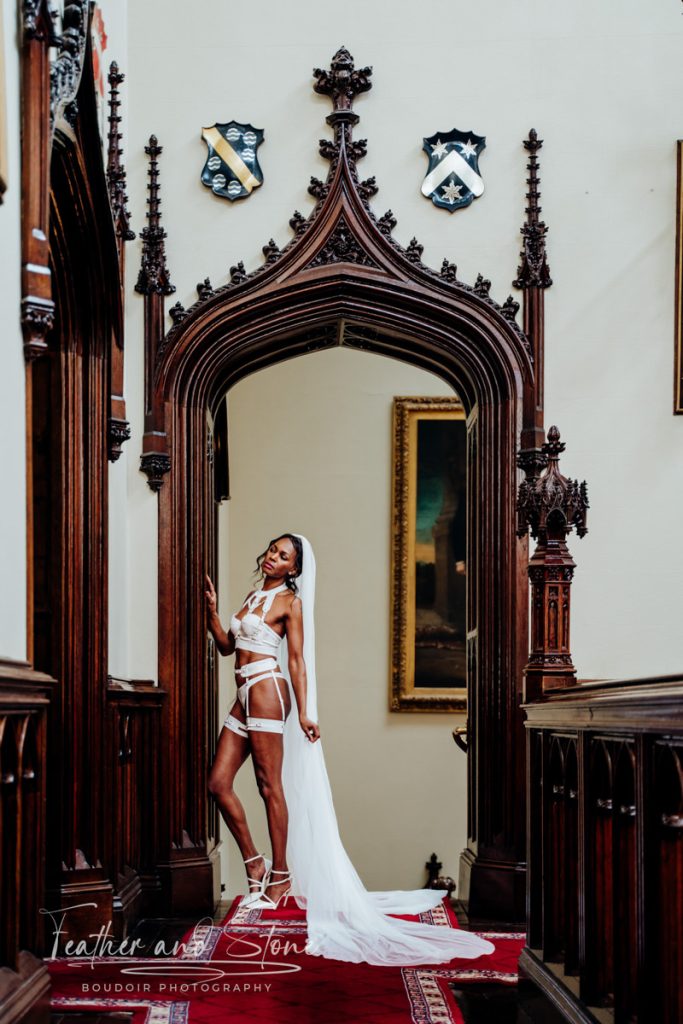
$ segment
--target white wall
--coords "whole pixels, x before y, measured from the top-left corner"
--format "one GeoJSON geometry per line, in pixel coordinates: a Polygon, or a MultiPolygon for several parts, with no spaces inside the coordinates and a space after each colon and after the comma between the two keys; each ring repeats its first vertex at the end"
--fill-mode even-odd
{"type": "MultiPolygon", "coordinates": [[[[453,744],[452,729],[464,720],[461,714],[391,713],[388,708],[390,662],[389,615],[391,533],[392,399],[394,395],[453,395],[452,389],[434,375],[388,358],[345,349],[334,349],[287,361],[242,380],[229,394],[231,499],[222,506],[229,524],[220,531],[230,550],[221,550],[222,577],[229,580],[229,590],[220,594],[223,624],[253,585],[254,560],[270,539],[286,530],[306,534],[313,546],[317,562],[316,639],[319,717],[323,743],[342,839],[368,888],[416,888],[425,883],[424,863],[435,850],[447,871],[457,879],[459,855],[466,842],[465,758],[453,744]]],[[[245,803],[259,849],[269,850],[264,810],[249,759],[238,774],[236,786],[245,803]]],[[[244,870],[237,848],[225,829],[229,863],[228,894],[244,891],[244,870]]],[[[236,697],[232,657],[221,663],[221,711],[223,716],[236,697]]]]}
{"type": "Polygon", "coordinates": [[[0,657],[26,659],[26,478],[25,455],[25,378],[22,334],[20,324],[20,190],[19,113],[19,66],[16,33],[16,5],[6,2],[2,11],[4,34],[4,90],[0,87],[0,100],[5,106],[9,168],[9,183],[0,206],[0,234],[3,256],[0,278],[0,307],[3,311],[0,368],[0,470],[2,478],[2,499],[0,509],[0,657]]]}

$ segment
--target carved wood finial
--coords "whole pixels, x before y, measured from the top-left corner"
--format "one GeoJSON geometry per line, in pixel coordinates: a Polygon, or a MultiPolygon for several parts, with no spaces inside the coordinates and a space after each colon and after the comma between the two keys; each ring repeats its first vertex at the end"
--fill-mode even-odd
{"type": "Polygon", "coordinates": [[[281,254],[281,250],[272,237],[264,247],[263,245],[262,250],[266,264],[269,264],[275,262],[281,254]]]}
{"type": "Polygon", "coordinates": [[[508,296],[501,308],[502,315],[511,322],[515,321],[518,310],[519,312],[520,304],[513,298],[512,294],[508,296]]]}
{"type": "Polygon", "coordinates": [[[352,140],[352,128],[360,119],[353,109],[353,101],[357,95],[371,88],[372,67],[356,69],[353,58],[345,47],[341,47],[333,57],[329,72],[315,67],[313,74],[315,79],[314,90],[331,98],[334,110],[325,119],[334,129],[334,140],[320,140],[319,153],[331,162],[326,184],[311,178],[310,193],[320,201],[324,200],[343,149],[352,175],[364,203],[378,190],[373,178],[359,183],[356,174],[356,161],[367,154],[367,140],[352,140]]]}
{"type": "Polygon", "coordinates": [[[527,167],[529,174],[527,181],[528,188],[526,213],[527,219],[521,230],[523,238],[523,248],[520,254],[520,263],[513,286],[522,289],[533,287],[546,288],[552,285],[547,259],[545,239],[548,230],[546,224],[540,220],[540,179],[538,175],[538,151],[542,148],[543,140],[539,139],[535,129],[530,129],[529,138],[522,143],[529,154],[527,167]]]}
{"type": "Polygon", "coordinates": [[[209,277],[206,277],[202,282],[198,282],[196,286],[197,295],[199,301],[203,301],[213,296],[215,292],[211,284],[209,277]]]}
{"type": "Polygon", "coordinates": [[[247,279],[247,275],[243,261],[239,261],[236,265],[230,267],[230,284],[239,284],[247,279]]]}
{"type": "Polygon", "coordinates": [[[163,151],[155,135],[151,135],[144,152],[150,157],[148,173],[147,225],[140,233],[143,243],[141,266],[135,290],[143,294],[156,293],[166,295],[172,294],[176,290],[170,281],[170,276],[166,263],[165,243],[166,233],[161,226],[158,157],[163,151]]]}
{"type": "Polygon", "coordinates": [[[333,112],[327,119],[331,125],[344,120],[357,123],[359,117],[352,112],[354,97],[371,88],[370,78],[372,74],[372,67],[356,69],[353,58],[345,47],[341,47],[333,57],[329,71],[315,68],[313,74],[316,80],[314,90],[331,98],[334,108],[333,112]]]}
{"type": "Polygon", "coordinates": [[[296,209],[289,221],[289,224],[296,236],[302,235],[306,229],[308,222],[306,218],[296,209]]]}
{"type": "Polygon", "coordinates": [[[377,221],[377,225],[379,229],[385,236],[390,237],[397,224],[397,220],[393,214],[392,210],[388,209],[377,221]]]}
{"type": "Polygon", "coordinates": [[[108,74],[109,93],[108,132],[108,152],[106,177],[117,237],[123,241],[135,239],[135,232],[130,229],[130,214],[127,207],[128,197],[126,191],[126,171],[122,161],[122,150],[120,144],[122,136],[118,126],[121,124],[119,86],[126,77],[120,72],[117,62],[111,62],[108,74]]]}
{"type": "Polygon", "coordinates": [[[187,315],[187,310],[179,300],[169,309],[169,314],[173,323],[176,324],[181,322],[187,315]]]}
{"type": "Polygon", "coordinates": [[[447,258],[444,258],[440,270],[440,275],[442,278],[450,283],[455,283],[457,280],[457,266],[449,261],[447,258]]]}
{"type": "Polygon", "coordinates": [[[563,476],[559,469],[559,458],[566,445],[560,441],[560,432],[556,426],[552,426],[547,435],[548,441],[541,446],[541,458],[530,464],[527,460],[518,459],[518,463],[527,474],[519,489],[517,505],[518,521],[518,535],[523,536],[529,528],[534,538],[546,538],[552,534],[567,536],[574,527],[579,538],[587,533],[586,519],[588,506],[587,485],[563,476]],[[540,472],[540,465],[544,463],[544,470],[540,472]]]}
{"type": "Polygon", "coordinates": [[[483,276],[480,272],[477,276],[473,289],[474,294],[478,295],[479,297],[488,299],[490,294],[491,285],[491,281],[483,277],[483,276]]]}
{"type": "Polygon", "coordinates": [[[414,263],[420,263],[424,247],[417,239],[417,238],[413,236],[405,250],[405,254],[410,261],[414,263]]]}

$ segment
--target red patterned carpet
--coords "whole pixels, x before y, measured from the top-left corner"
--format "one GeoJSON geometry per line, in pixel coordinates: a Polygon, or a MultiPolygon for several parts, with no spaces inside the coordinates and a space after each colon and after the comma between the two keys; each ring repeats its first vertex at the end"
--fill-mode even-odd
{"type": "MultiPolygon", "coordinates": [[[[348,963],[302,954],[306,936],[305,912],[295,908],[276,911],[240,909],[238,896],[222,924],[199,923],[170,958],[143,958],[125,955],[61,958],[47,961],[53,983],[52,1010],[119,1010],[133,1013],[133,1024],[210,1024],[233,1020],[253,1024],[349,1024],[462,1024],[463,1019],[449,986],[471,982],[517,983],[517,961],[525,937],[520,934],[481,932],[497,946],[494,953],[475,960],[454,960],[449,964],[400,968],[348,963]]],[[[442,927],[457,927],[457,919],[446,899],[433,910],[408,919],[421,920],[442,927]]]]}

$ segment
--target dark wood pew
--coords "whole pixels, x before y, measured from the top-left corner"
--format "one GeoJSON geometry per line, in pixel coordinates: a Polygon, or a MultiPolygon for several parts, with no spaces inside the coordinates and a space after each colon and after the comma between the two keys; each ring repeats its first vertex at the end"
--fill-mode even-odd
{"type": "Polygon", "coordinates": [[[570,689],[546,693],[543,699],[526,703],[528,831],[527,940],[519,966],[572,1021],[652,1022],[678,1024],[683,1020],[683,676],[669,676],[649,679],[584,683],[570,689]]]}

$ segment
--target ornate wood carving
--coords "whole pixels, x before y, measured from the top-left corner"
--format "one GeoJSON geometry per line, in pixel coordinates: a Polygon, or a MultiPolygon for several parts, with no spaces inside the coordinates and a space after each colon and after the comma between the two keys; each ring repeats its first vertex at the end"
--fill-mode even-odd
{"type": "Polygon", "coordinates": [[[151,452],[141,454],[141,469],[147,476],[150,489],[156,492],[159,491],[163,483],[165,475],[170,471],[171,465],[171,461],[170,457],[167,453],[159,452],[157,453],[151,452]]]}
{"type": "Polygon", "coordinates": [[[161,205],[159,175],[159,157],[163,151],[155,135],[151,135],[144,152],[149,156],[148,179],[147,224],[139,234],[143,242],[141,266],[135,288],[140,293],[146,296],[171,294],[176,290],[170,280],[170,276],[166,263],[165,240],[167,236],[161,224],[161,205]]]}
{"type": "MultiPolygon", "coordinates": [[[[546,254],[546,242],[547,226],[540,218],[540,178],[538,172],[538,153],[543,144],[535,129],[531,129],[527,140],[522,141],[529,156],[526,201],[526,223],[522,226],[523,248],[520,255],[520,264],[512,286],[524,290],[523,329],[531,347],[535,366],[534,384],[533,391],[525,396],[525,410],[521,449],[531,453],[543,444],[544,414],[544,290],[552,285],[546,254]]],[[[533,453],[528,456],[533,460],[533,453]]]]}
{"type": "Polygon", "coordinates": [[[526,699],[535,699],[548,689],[576,685],[576,674],[571,657],[569,636],[571,583],[575,566],[567,547],[566,538],[573,528],[580,538],[587,533],[586,520],[588,505],[586,484],[564,477],[559,470],[559,456],[566,449],[557,427],[550,427],[548,441],[541,447],[541,457],[546,461],[543,473],[538,472],[538,462],[531,462],[524,452],[519,464],[527,470],[527,476],[519,487],[517,507],[519,536],[525,535],[528,529],[538,543],[528,568],[532,591],[531,632],[531,652],[525,672],[526,684],[526,699]]]}
{"type": "Polygon", "coordinates": [[[540,219],[541,208],[540,203],[540,179],[538,175],[538,151],[542,148],[543,140],[539,139],[536,130],[531,128],[528,139],[522,143],[529,154],[527,168],[529,173],[526,211],[527,219],[521,230],[523,238],[523,248],[520,255],[521,260],[513,286],[522,289],[536,287],[544,289],[552,285],[547,259],[545,240],[547,226],[540,219]]]}
{"type": "Polygon", "coordinates": [[[127,207],[128,199],[126,188],[126,171],[122,160],[121,135],[119,128],[121,123],[119,87],[125,79],[116,62],[111,62],[108,75],[109,93],[107,181],[115,227],[119,244],[119,252],[122,257],[124,250],[122,242],[135,239],[135,233],[130,226],[130,214],[127,207]]]}
{"type": "Polygon", "coordinates": [[[534,372],[527,339],[505,309],[490,297],[488,288],[460,283],[450,263],[444,273],[422,264],[422,247],[415,240],[405,249],[390,235],[396,222],[390,210],[378,220],[368,206],[376,183],[360,181],[355,166],[367,149],[351,137],[358,118],[352,101],[370,87],[370,69],[356,70],[348,51],[340,50],[328,71],[315,72],[316,88],[331,97],[333,139],[321,148],[330,163],[327,179],[314,187],[317,204],[308,217],[292,216],[292,241],[250,273],[236,263],[226,284],[215,285],[186,309],[179,307],[151,362],[148,345],[147,371],[152,380],[150,424],[145,440],[146,456],[168,454],[171,466],[159,491],[159,681],[169,692],[168,735],[164,771],[174,798],[169,809],[165,874],[169,904],[177,909],[211,904],[210,865],[216,861],[216,837],[206,799],[205,755],[210,733],[204,711],[213,701],[208,668],[203,594],[197,582],[214,556],[207,546],[208,465],[204,457],[207,408],[214,413],[228,388],[242,376],[284,358],[339,344],[386,354],[435,371],[452,384],[467,410],[470,466],[469,517],[473,547],[468,575],[469,841],[462,863],[460,893],[475,913],[521,920],[524,906],[523,727],[519,703],[522,673],[527,654],[516,638],[525,635],[528,604],[525,577],[527,544],[515,536],[515,438],[519,436],[520,389],[532,389],[534,372]],[[175,753],[180,743],[188,753],[182,760],[175,753]],[[192,850],[196,867],[188,867],[187,850],[192,850]]]}
{"type": "Polygon", "coordinates": [[[90,24],[88,0],[66,0],[63,9],[61,31],[57,40],[58,52],[50,67],[50,94],[51,128],[55,128],[63,117],[70,127],[74,128],[78,112],[76,97],[82,73],[90,24]]]}
{"type": "Polygon", "coordinates": [[[525,705],[527,717],[529,913],[526,944],[519,966],[571,1020],[678,1021],[683,1017],[683,991],[679,982],[683,965],[683,842],[683,678],[673,677],[581,684],[525,705]]]}
{"type": "Polygon", "coordinates": [[[334,263],[349,263],[368,266],[377,266],[354,237],[346,221],[342,217],[326,244],[311,261],[310,266],[322,266],[334,263]]]}
{"type": "Polygon", "coordinates": [[[49,68],[50,47],[56,45],[55,15],[44,0],[25,0],[22,8],[21,115],[22,160],[21,169],[22,207],[22,248],[21,319],[26,360],[31,361],[45,352],[47,347],[45,338],[54,321],[54,304],[52,296],[48,238],[49,192],[49,168],[51,145],[49,68]]]}
{"type": "MultiPolygon", "coordinates": [[[[106,176],[116,236],[119,264],[119,273],[122,289],[125,281],[125,242],[136,238],[130,227],[130,215],[127,208],[126,173],[122,158],[120,123],[120,102],[118,89],[125,77],[120,71],[115,61],[109,67],[108,154],[106,176]]],[[[113,462],[120,458],[123,443],[131,437],[130,427],[127,420],[124,393],[124,363],[123,334],[114,336],[111,348],[111,389],[108,446],[108,458],[113,462]]]]}
{"type": "Polygon", "coordinates": [[[21,7],[23,36],[22,43],[22,117],[22,285],[21,318],[26,360],[31,361],[46,351],[46,335],[54,323],[54,305],[48,256],[50,156],[55,126],[74,127],[76,112],[75,99],[82,72],[89,22],[87,0],[71,0],[65,4],[59,34],[56,27],[57,14],[48,0],[23,0],[21,7]],[[56,48],[56,57],[50,61],[50,48],[56,48]]]}
{"type": "MultiPolygon", "coordinates": [[[[175,292],[166,263],[165,240],[167,236],[161,224],[159,172],[158,159],[163,151],[155,135],[151,135],[145,151],[149,158],[148,178],[147,225],[140,233],[143,243],[141,265],[135,289],[144,296],[145,366],[145,431],[140,466],[141,471],[147,475],[150,488],[157,492],[170,466],[170,457],[166,449],[165,440],[158,431],[152,395],[155,368],[164,333],[164,297],[175,292]]],[[[200,296],[208,297],[212,290],[207,278],[202,293],[198,285],[200,296]]]]}

